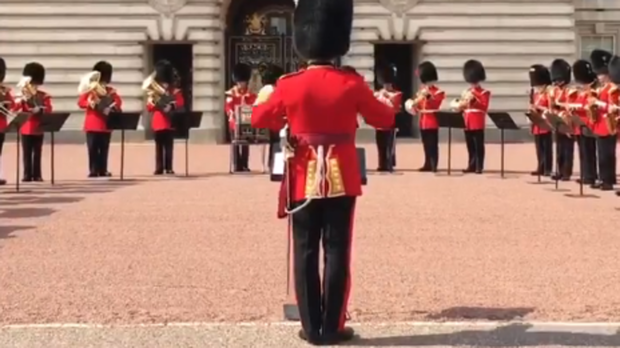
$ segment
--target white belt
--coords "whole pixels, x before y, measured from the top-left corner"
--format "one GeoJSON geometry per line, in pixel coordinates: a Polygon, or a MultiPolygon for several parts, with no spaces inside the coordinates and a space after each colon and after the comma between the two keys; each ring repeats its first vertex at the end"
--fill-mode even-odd
{"type": "Polygon", "coordinates": [[[427,114],[439,112],[439,110],[419,110],[418,113],[423,114],[427,114]]]}
{"type": "Polygon", "coordinates": [[[486,114],[487,112],[482,110],[476,109],[466,109],[462,111],[465,112],[470,112],[474,113],[472,112],[482,113],[486,114]]]}

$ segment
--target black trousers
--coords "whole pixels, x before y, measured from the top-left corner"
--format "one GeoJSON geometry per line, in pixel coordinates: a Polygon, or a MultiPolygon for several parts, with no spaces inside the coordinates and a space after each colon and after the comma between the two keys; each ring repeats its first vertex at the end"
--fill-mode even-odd
{"type": "Polygon", "coordinates": [[[174,141],[174,130],[160,130],[154,132],[155,150],[155,162],[156,172],[171,171],[173,170],[173,163],[174,141]]]}
{"type": "Polygon", "coordinates": [[[465,130],[465,137],[468,155],[468,160],[467,171],[480,171],[484,170],[485,150],[485,130],[465,130]]]}
{"type": "Polygon", "coordinates": [[[559,175],[565,178],[569,178],[573,175],[574,158],[575,146],[575,142],[574,138],[568,136],[563,134],[557,134],[556,149],[557,163],[559,171],[559,175]]]}
{"type": "Polygon", "coordinates": [[[607,184],[611,185],[615,184],[616,178],[616,172],[615,168],[616,160],[616,147],[617,139],[615,135],[602,137],[597,138],[598,162],[598,166],[600,178],[603,184],[607,184]]]}
{"type": "Polygon", "coordinates": [[[425,158],[423,168],[435,171],[437,170],[439,159],[439,129],[422,129],[420,132],[422,141],[425,158]]]}
{"type": "Polygon", "coordinates": [[[537,163],[537,167],[536,172],[542,175],[550,175],[553,171],[553,137],[551,132],[546,134],[534,135],[534,139],[536,151],[537,163]]]}
{"type": "MultiPolygon", "coordinates": [[[[350,284],[350,259],[353,223],[356,198],[346,196],[334,198],[314,200],[306,207],[292,215],[295,289],[302,327],[306,333],[311,335],[336,333],[343,329],[346,315],[350,284]],[[321,279],[319,273],[319,253],[322,241],[324,256],[323,285],[321,289],[321,279]]],[[[302,202],[298,202],[292,206],[298,206],[302,202]]]]}
{"type": "Polygon", "coordinates": [[[378,170],[393,170],[394,166],[396,165],[395,160],[395,135],[394,130],[376,130],[375,137],[378,154],[378,170]]]}
{"type": "Polygon", "coordinates": [[[580,169],[583,174],[584,181],[588,183],[592,183],[598,179],[597,156],[597,146],[595,137],[589,137],[582,135],[578,137],[579,152],[580,164],[580,169]]]}
{"type": "Polygon", "coordinates": [[[109,150],[111,139],[111,132],[86,132],[86,138],[89,162],[89,173],[96,175],[105,175],[108,171],[108,164],[109,150]]]}
{"type": "Polygon", "coordinates": [[[270,169],[273,167],[273,160],[280,141],[279,132],[275,132],[271,131],[270,134],[269,150],[268,156],[269,154],[268,161],[268,165],[270,169]]]}
{"type": "MultiPolygon", "coordinates": [[[[5,140],[5,133],[0,133],[0,168],[2,164],[1,158],[2,156],[2,151],[5,140]]],[[[0,179],[1,177],[2,173],[0,170],[0,179]]]]}
{"type": "Polygon", "coordinates": [[[21,135],[23,163],[24,169],[23,178],[29,180],[42,178],[41,165],[42,150],[44,138],[43,134],[38,135],[21,135]]]}
{"type": "MultiPolygon", "coordinates": [[[[235,167],[235,171],[240,171],[249,169],[249,145],[239,145],[235,146],[233,154],[233,160],[235,167]]],[[[234,139],[234,136],[231,132],[231,139],[234,139]]]]}

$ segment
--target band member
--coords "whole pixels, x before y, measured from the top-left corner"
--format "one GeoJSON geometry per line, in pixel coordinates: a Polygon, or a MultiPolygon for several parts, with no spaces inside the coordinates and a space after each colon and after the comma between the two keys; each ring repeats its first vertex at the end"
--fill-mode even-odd
{"type": "Polygon", "coordinates": [[[22,181],[27,182],[35,181],[39,183],[43,181],[41,169],[41,159],[44,136],[39,128],[42,115],[48,113],[52,113],[52,107],[51,96],[39,88],[44,84],[45,74],[45,68],[39,63],[33,62],[25,65],[23,71],[23,77],[18,85],[21,90],[21,100],[16,104],[15,111],[20,112],[29,113],[30,115],[20,130],[22,141],[23,162],[24,170],[22,181]]]}
{"type": "Polygon", "coordinates": [[[113,72],[113,68],[111,64],[105,61],[101,61],[95,64],[93,71],[99,73],[99,80],[91,82],[87,90],[82,93],[79,97],[78,102],[79,107],[86,110],[85,114],[84,127],[86,134],[86,138],[89,162],[89,173],[88,177],[92,178],[97,177],[109,177],[113,175],[108,171],[108,162],[111,133],[107,126],[107,118],[110,112],[115,111],[120,111],[122,107],[122,100],[115,89],[109,85],[111,81],[113,72]],[[105,92],[104,96],[98,95],[97,91],[98,88],[105,92]]]}
{"type": "MultiPolygon", "coordinates": [[[[618,121],[620,118],[620,57],[615,56],[612,57],[608,66],[608,73],[610,81],[612,85],[608,90],[607,110],[606,110],[608,119],[613,120],[614,126],[616,130],[618,126],[618,121]]],[[[616,195],[620,197],[620,191],[616,191],[616,195]]],[[[615,178],[615,171],[614,176],[615,178]]]]}
{"type": "MultiPolygon", "coordinates": [[[[269,64],[262,72],[261,78],[263,86],[270,86],[277,87],[277,82],[280,77],[284,74],[284,70],[280,66],[273,64],[269,64]]],[[[270,130],[269,159],[269,167],[272,168],[273,163],[273,159],[277,150],[278,145],[280,142],[280,131],[270,130]]]]}
{"type": "Polygon", "coordinates": [[[609,118],[607,108],[610,97],[610,93],[615,87],[609,79],[608,72],[608,65],[613,55],[609,52],[596,49],[591,52],[590,58],[594,71],[597,75],[599,83],[598,96],[598,103],[600,103],[598,110],[597,120],[594,124],[593,131],[597,136],[598,166],[599,170],[600,182],[593,185],[593,188],[599,188],[604,191],[612,191],[616,178],[615,172],[616,160],[616,121],[609,118]]]}
{"type": "Polygon", "coordinates": [[[465,90],[459,99],[452,104],[453,108],[462,112],[465,120],[465,137],[469,159],[467,167],[462,171],[465,173],[470,173],[474,172],[478,174],[482,173],[484,169],[485,151],[485,137],[486,117],[490,101],[491,92],[481,87],[480,83],[486,81],[486,74],[485,69],[481,62],[474,60],[469,60],[464,64],[463,73],[465,81],[470,84],[469,88],[465,90]]]}
{"type": "Polygon", "coordinates": [[[557,59],[552,62],[550,72],[553,88],[550,90],[553,110],[557,115],[561,117],[567,125],[571,126],[571,133],[566,134],[556,133],[556,153],[558,164],[558,173],[554,173],[553,180],[569,181],[573,173],[574,157],[574,148],[575,140],[572,133],[573,129],[572,114],[572,110],[569,105],[575,101],[577,94],[577,90],[568,87],[571,82],[571,65],[563,59],[557,59]]]}
{"type": "MultiPolygon", "coordinates": [[[[235,86],[226,92],[226,98],[225,111],[228,117],[229,131],[231,135],[231,139],[234,139],[234,134],[236,125],[235,116],[235,107],[242,105],[252,105],[255,101],[256,95],[249,90],[248,83],[251,78],[252,70],[250,66],[246,64],[241,63],[234,66],[232,76],[235,86]]],[[[235,164],[235,171],[242,171],[249,172],[249,145],[239,145],[235,147],[233,159],[235,164]]]]}
{"type": "MultiPolygon", "coordinates": [[[[6,76],[6,64],[4,59],[0,57],[0,166],[1,164],[2,152],[3,146],[5,139],[5,133],[8,126],[8,122],[7,118],[12,111],[15,107],[15,100],[12,94],[11,89],[3,84],[6,76]]],[[[6,184],[6,180],[0,178],[0,186],[6,184]]]]}
{"type": "Polygon", "coordinates": [[[302,62],[299,62],[298,67],[298,71],[302,71],[306,69],[308,67],[308,63],[304,61],[300,61],[302,62]]]}
{"type": "Polygon", "coordinates": [[[174,175],[173,164],[174,140],[175,132],[172,126],[172,119],[175,111],[179,111],[184,107],[185,101],[181,89],[177,88],[179,78],[169,61],[161,61],[156,64],[155,69],[154,81],[158,83],[166,92],[171,98],[165,103],[159,103],[151,96],[147,102],[147,111],[152,113],[152,120],[151,125],[154,132],[155,150],[155,154],[156,158],[154,175],[161,175],[165,174],[174,175]]]}
{"type": "MultiPolygon", "coordinates": [[[[531,66],[529,70],[529,76],[531,88],[530,93],[530,113],[535,113],[542,117],[544,113],[549,112],[550,102],[550,95],[549,91],[552,83],[549,69],[543,65],[537,64],[531,66]]],[[[542,127],[536,124],[532,124],[531,129],[534,139],[536,151],[537,167],[531,174],[536,176],[538,175],[551,176],[553,168],[553,141],[552,134],[549,128],[542,127]]]]}
{"type": "Polygon", "coordinates": [[[438,80],[438,74],[436,68],[433,63],[428,61],[420,64],[417,69],[416,73],[422,84],[420,89],[414,99],[409,99],[405,104],[406,109],[409,113],[419,115],[419,124],[424,151],[425,159],[423,166],[418,170],[424,172],[430,171],[436,173],[439,159],[439,126],[436,117],[436,113],[440,108],[445,96],[445,92],[438,88],[435,84],[438,80]]]}
{"type": "Polygon", "coordinates": [[[299,54],[310,62],[307,70],[282,76],[274,93],[254,107],[252,121],[253,127],[279,129],[284,125],[284,114],[288,119],[290,138],[286,175],[281,187],[278,217],[290,216],[292,220],[295,289],[302,327],[300,337],[315,345],[331,345],[353,338],[353,330],[344,326],[350,287],[350,264],[353,216],[357,196],[361,196],[361,177],[355,143],[357,114],[361,114],[368,124],[377,128],[391,128],[394,124],[394,110],[377,100],[361,76],[336,68],[333,64],[336,59],[349,51],[353,16],[353,0],[333,0],[329,1],[299,0],[293,16],[295,45],[299,54]],[[319,276],[319,251],[323,237],[325,267],[323,283],[319,276]]]}
{"type": "MultiPolygon", "coordinates": [[[[595,123],[597,115],[593,101],[596,96],[596,85],[597,77],[593,70],[592,64],[585,60],[577,60],[572,67],[574,79],[581,87],[575,102],[583,107],[575,109],[576,113],[587,127],[592,128],[595,123]]],[[[581,170],[583,174],[584,185],[594,185],[598,177],[597,170],[596,138],[592,136],[585,136],[579,126],[574,130],[578,135],[579,159],[581,170]]]]}
{"type": "MultiPolygon", "coordinates": [[[[401,110],[402,102],[402,93],[396,89],[396,68],[392,65],[379,67],[377,71],[377,79],[382,88],[374,94],[379,100],[392,108],[395,115],[401,110]]],[[[395,164],[395,134],[396,130],[393,128],[377,128],[375,137],[378,154],[378,171],[392,171],[395,164]]]]}

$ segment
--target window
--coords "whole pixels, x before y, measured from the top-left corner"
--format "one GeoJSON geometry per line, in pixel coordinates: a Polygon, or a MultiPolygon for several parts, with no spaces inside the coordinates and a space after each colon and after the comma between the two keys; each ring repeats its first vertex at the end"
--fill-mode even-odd
{"type": "Polygon", "coordinates": [[[580,37],[580,57],[583,59],[589,59],[591,51],[595,49],[601,49],[606,50],[610,52],[615,53],[615,37],[611,35],[586,35],[580,37]]]}

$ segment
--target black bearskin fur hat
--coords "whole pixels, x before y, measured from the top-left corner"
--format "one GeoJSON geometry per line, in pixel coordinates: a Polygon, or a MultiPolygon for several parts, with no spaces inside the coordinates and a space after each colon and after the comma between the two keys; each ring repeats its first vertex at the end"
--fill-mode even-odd
{"type": "Polygon", "coordinates": [[[0,83],[4,82],[5,76],[6,78],[6,69],[7,69],[5,60],[4,59],[0,57],[0,83]]]}
{"type": "Polygon", "coordinates": [[[107,84],[111,82],[113,70],[113,68],[111,64],[105,61],[99,61],[94,65],[93,70],[94,71],[98,71],[101,75],[100,82],[107,84]]]}
{"type": "Polygon", "coordinates": [[[616,84],[620,84],[620,57],[616,56],[613,56],[610,61],[608,65],[608,73],[611,81],[616,84]]]}
{"type": "Polygon", "coordinates": [[[426,61],[418,65],[417,74],[421,82],[425,84],[438,81],[438,73],[436,68],[432,62],[426,61]]]}
{"type": "Polygon", "coordinates": [[[298,0],[293,16],[294,36],[294,43],[297,53],[306,60],[328,61],[344,55],[349,51],[353,17],[353,0],[298,0]]]}
{"type": "Polygon", "coordinates": [[[384,66],[379,66],[376,71],[377,82],[382,85],[387,84],[392,84],[396,83],[397,73],[396,67],[392,65],[382,65],[384,66]]]}
{"type": "Polygon", "coordinates": [[[266,66],[261,75],[261,77],[263,85],[276,85],[277,82],[279,78],[283,75],[284,75],[284,69],[281,67],[275,64],[270,64],[266,66]]]}
{"type": "Polygon", "coordinates": [[[550,72],[548,68],[541,64],[537,64],[531,66],[529,70],[529,75],[530,85],[533,87],[545,86],[550,85],[552,81],[550,72]]]}
{"type": "Polygon", "coordinates": [[[251,78],[252,72],[252,68],[248,64],[242,63],[237,63],[233,68],[232,76],[233,82],[237,83],[242,82],[248,82],[251,78]]]}
{"type": "Polygon", "coordinates": [[[463,74],[465,81],[471,84],[476,84],[482,82],[486,80],[486,74],[485,69],[481,62],[474,60],[468,60],[463,67],[463,74]]]}
{"type": "Polygon", "coordinates": [[[594,72],[598,75],[606,75],[608,72],[608,65],[613,55],[609,52],[604,50],[596,49],[591,52],[590,56],[590,60],[592,64],[594,72]]]}
{"type": "Polygon", "coordinates": [[[565,85],[570,84],[571,80],[571,65],[566,61],[562,59],[557,59],[552,62],[550,67],[550,71],[551,79],[553,83],[561,83],[565,85]]]}
{"type": "Polygon", "coordinates": [[[591,63],[585,60],[580,59],[575,62],[572,67],[573,76],[575,81],[582,84],[590,84],[597,80],[596,74],[594,71],[591,63]]]}
{"type": "Polygon", "coordinates": [[[37,85],[43,85],[45,78],[45,68],[40,64],[36,62],[32,62],[25,65],[23,71],[22,75],[31,77],[31,83],[37,85]]]}
{"type": "Polygon", "coordinates": [[[175,80],[174,75],[174,69],[172,65],[169,61],[165,60],[161,60],[156,63],[155,68],[155,75],[154,80],[159,83],[165,83],[171,86],[173,85],[175,80]]]}

